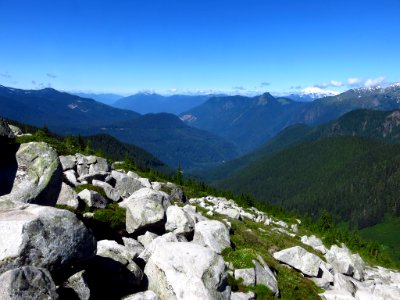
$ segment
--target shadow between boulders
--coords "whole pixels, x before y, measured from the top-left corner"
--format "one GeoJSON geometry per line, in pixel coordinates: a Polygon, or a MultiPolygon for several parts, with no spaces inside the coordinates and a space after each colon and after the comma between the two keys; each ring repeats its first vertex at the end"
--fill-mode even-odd
{"type": "Polygon", "coordinates": [[[10,142],[9,139],[4,140],[0,137],[0,155],[1,153],[0,160],[0,196],[8,194],[11,192],[17,172],[18,166],[16,158],[16,153],[21,145],[15,144],[10,142]]]}

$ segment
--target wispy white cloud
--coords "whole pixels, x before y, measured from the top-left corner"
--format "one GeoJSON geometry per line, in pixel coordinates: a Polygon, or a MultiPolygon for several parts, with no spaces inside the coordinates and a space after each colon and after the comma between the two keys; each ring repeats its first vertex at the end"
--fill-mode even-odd
{"type": "Polygon", "coordinates": [[[235,86],[231,88],[234,90],[238,90],[243,91],[247,89],[242,86],[235,86]]]}
{"type": "Polygon", "coordinates": [[[362,79],[355,77],[351,77],[347,79],[347,84],[350,86],[355,86],[361,84],[362,80],[362,79]]]}
{"type": "Polygon", "coordinates": [[[380,77],[367,79],[364,83],[364,87],[373,87],[378,85],[384,82],[385,81],[385,77],[381,76],[380,77]]]}
{"type": "Polygon", "coordinates": [[[264,87],[267,86],[268,86],[272,83],[266,82],[262,82],[260,85],[260,86],[264,87]]]}
{"type": "Polygon", "coordinates": [[[331,87],[342,87],[343,85],[344,84],[340,81],[332,80],[331,81],[323,83],[317,84],[314,86],[322,89],[326,88],[331,87]]]}

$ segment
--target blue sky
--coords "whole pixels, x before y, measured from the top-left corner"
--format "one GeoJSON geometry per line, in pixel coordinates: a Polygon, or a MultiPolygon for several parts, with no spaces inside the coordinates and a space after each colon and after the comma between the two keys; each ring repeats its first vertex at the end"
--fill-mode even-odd
{"type": "Polygon", "coordinates": [[[60,90],[106,92],[129,94],[144,90],[153,90],[164,93],[218,91],[244,93],[267,91],[278,92],[288,92],[313,86],[318,86],[325,89],[343,90],[353,86],[370,86],[375,84],[400,81],[400,0],[357,1],[239,0],[222,1],[162,0],[123,0],[117,1],[67,0],[49,1],[35,0],[0,0],[0,84],[14,87],[32,89],[50,86],[60,90]]]}

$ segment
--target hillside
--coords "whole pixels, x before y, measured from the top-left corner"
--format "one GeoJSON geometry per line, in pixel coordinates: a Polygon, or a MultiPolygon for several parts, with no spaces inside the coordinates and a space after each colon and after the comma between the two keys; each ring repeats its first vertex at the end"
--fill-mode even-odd
{"type": "Polygon", "coordinates": [[[269,203],[274,203],[295,211],[316,217],[326,210],[332,213],[337,221],[348,222],[356,228],[371,226],[382,221],[386,213],[399,215],[399,201],[396,195],[400,187],[400,146],[383,144],[375,141],[354,137],[333,137],[313,142],[306,142],[286,149],[275,154],[256,161],[233,175],[217,183],[218,187],[230,189],[239,193],[248,193],[269,203]]]}
{"type": "Polygon", "coordinates": [[[88,127],[102,126],[119,121],[137,118],[140,114],[130,111],[117,109],[95,101],[91,99],[84,98],[55,90],[50,88],[39,90],[24,90],[16,89],[0,86],[0,109],[2,116],[35,126],[42,127],[46,125],[54,131],[61,134],[72,133],[78,133],[79,131],[88,127]]]}
{"type": "Polygon", "coordinates": [[[197,168],[205,168],[221,162],[232,159],[238,156],[236,148],[232,143],[228,142],[221,138],[206,131],[190,127],[185,124],[177,117],[171,114],[162,113],[160,114],[148,114],[129,121],[116,123],[111,126],[104,127],[94,132],[101,132],[109,134],[124,142],[134,144],[148,151],[175,169],[180,165],[185,171],[193,170],[197,168]]]}
{"type": "Polygon", "coordinates": [[[251,98],[241,96],[212,98],[200,106],[181,114],[181,118],[190,125],[213,132],[238,145],[243,152],[249,152],[261,146],[286,127],[300,123],[314,126],[334,120],[346,113],[357,109],[392,110],[400,108],[400,87],[397,83],[388,87],[350,90],[336,96],[324,97],[311,102],[297,102],[284,98],[275,98],[267,93],[263,95],[251,98]]]}
{"type": "Polygon", "coordinates": [[[80,154],[60,157],[51,144],[39,142],[15,144],[9,130],[0,128],[3,143],[18,146],[16,168],[20,175],[15,180],[11,192],[0,195],[0,230],[5,233],[0,248],[3,258],[0,262],[0,290],[14,299],[21,297],[72,299],[88,298],[93,299],[173,299],[177,295],[184,299],[276,299],[330,299],[344,295],[350,299],[370,298],[395,299],[400,293],[398,282],[400,274],[396,271],[376,266],[376,263],[394,267],[399,265],[386,257],[384,249],[378,244],[364,241],[356,234],[340,230],[328,218],[322,217],[316,223],[298,219],[270,206],[264,206],[245,197],[223,198],[221,192],[192,181],[170,182],[154,173],[135,172],[123,163],[110,166],[105,158],[80,154]],[[50,198],[47,192],[61,185],[58,197],[50,198]],[[45,199],[53,201],[50,206],[43,206],[45,199]],[[36,177],[47,180],[30,181],[36,177]],[[22,225],[27,230],[18,230],[22,225]]]}
{"type": "Polygon", "coordinates": [[[139,93],[126,97],[122,97],[111,104],[115,107],[123,109],[127,109],[138,112],[142,114],[153,113],[162,113],[162,112],[175,114],[177,115],[183,112],[191,109],[196,106],[200,105],[213,96],[211,95],[177,95],[165,96],[153,93],[139,93]]]}
{"type": "Polygon", "coordinates": [[[400,110],[388,111],[362,110],[356,110],[345,114],[336,120],[315,127],[311,127],[303,124],[298,124],[287,127],[269,141],[256,150],[234,160],[222,163],[215,167],[195,173],[196,176],[205,178],[209,182],[216,181],[227,177],[253,162],[271,155],[290,146],[308,141],[316,141],[323,138],[338,136],[353,136],[369,138],[379,140],[386,143],[400,143],[400,110]]]}

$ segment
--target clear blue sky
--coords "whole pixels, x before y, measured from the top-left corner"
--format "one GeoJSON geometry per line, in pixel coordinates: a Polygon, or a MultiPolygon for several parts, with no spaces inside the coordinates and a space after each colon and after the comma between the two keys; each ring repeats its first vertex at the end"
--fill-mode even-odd
{"type": "Polygon", "coordinates": [[[371,85],[375,83],[400,81],[400,0],[357,1],[241,0],[219,1],[211,0],[142,0],[95,1],[89,0],[0,0],[0,84],[22,88],[37,88],[50,85],[56,89],[122,93],[127,94],[142,90],[153,90],[164,92],[175,89],[182,91],[214,90],[247,92],[252,91],[268,91],[281,92],[318,85],[327,89],[347,89],[349,81],[354,85],[371,85]]]}

